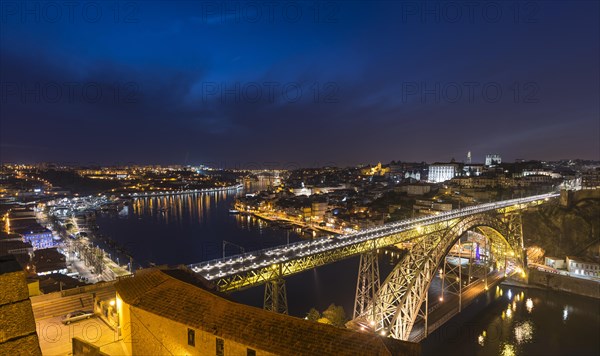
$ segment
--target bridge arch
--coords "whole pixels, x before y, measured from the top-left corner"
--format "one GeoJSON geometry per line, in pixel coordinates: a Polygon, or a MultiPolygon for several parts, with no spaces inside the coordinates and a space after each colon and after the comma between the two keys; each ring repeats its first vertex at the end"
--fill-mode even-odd
{"type": "Polygon", "coordinates": [[[454,244],[468,231],[478,231],[488,238],[494,245],[505,253],[510,250],[520,263],[523,264],[522,253],[522,237],[520,225],[520,216],[513,214],[505,216],[495,214],[483,213],[468,216],[451,221],[447,228],[438,230],[418,237],[409,252],[394,268],[382,284],[377,294],[363,314],[354,321],[363,324],[368,323],[374,330],[382,335],[404,340],[408,340],[415,321],[419,314],[434,275],[454,244]]]}

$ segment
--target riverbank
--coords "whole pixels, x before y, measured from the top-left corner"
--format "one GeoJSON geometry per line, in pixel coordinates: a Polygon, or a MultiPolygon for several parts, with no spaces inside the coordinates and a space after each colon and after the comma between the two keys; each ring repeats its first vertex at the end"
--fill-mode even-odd
{"type": "Polygon", "coordinates": [[[528,274],[528,284],[552,290],[565,292],[593,298],[600,299],[600,283],[596,281],[562,275],[540,271],[535,269],[531,269],[528,274]]]}
{"type": "Polygon", "coordinates": [[[508,286],[541,290],[549,290],[568,293],[597,299],[600,299],[600,283],[592,280],[589,280],[540,271],[536,269],[530,269],[528,272],[528,277],[526,282],[511,279],[507,279],[501,284],[508,286]]]}
{"type": "MultiPolygon", "coordinates": [[[[75,221],[71,231],[67,231],[57,220],[52,221],[49,217],[46,212],[40,211],[36,217],[38,221],[51,230],[53,236],[59,236],[60,240],[55,247],[66,256],[67,266],[71,273],[75,273],[89,283],[95,283],[103,281],[110,281],[114,280],[118,277],[132,274],[129,270],[113,261],[108,253],[103,249],[99,248],[98,244],[94,245],[93,241],[86,237],[82,236],[78,225],[75,221]],[[80,236],[75,239],[69,236],[80,236]]],[[[86,234],[94,234],[86,230],[86,234]]]]}
{"type": "Polygon", "coordinates": [[[143,193],[132,193],[128,195],[130,198],[153,197],[163,196],[180,195],[190,194],[207,193],[227,191],[234,190],[243,189],[243,184],[238,184],[230,186],[213,188],[199,189],[187,190],[175,191],[159,192],[143,193]]]}
{"type": "Polygon", "coordinates": [[[336,229],[329,228],[325,226],[319,226],[308,224],[298,221],[284,218],[277,216],[269,215],[256,212],[243,212],[244,214],[248,214],[267,221],[272,222],[283,222],[292,224],[300,227],[304,229],[308,229],[319,230],[329,233],[333,233],[334,234],[339,235],[343,234],[343,231],[336,229]]]}

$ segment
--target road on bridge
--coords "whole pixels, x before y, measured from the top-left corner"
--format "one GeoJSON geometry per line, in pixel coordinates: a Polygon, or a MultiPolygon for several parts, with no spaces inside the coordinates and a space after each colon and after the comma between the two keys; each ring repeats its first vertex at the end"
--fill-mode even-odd
{"type": "MultiPolygon", "coordinates": [[[[443,301],[439,301],[429,308],[428,319],[428,334],[430,334],[458,313],[458,295],[445,293],[443,301]]],[[[462,293],[462,310],[469,305],[482,293],[485,291],[486,285],[485,279],[480,279],[471,283],[462,293]]],[[[425,324],[423,319],[420,320],[414,324],[410,337],[410,341],[418,342],[426,337],[424,331],[425,324]]],[[[495,271],[487,276],[487,285],[488,289],[500,283],[504,278],[504,271],[495,271]]]]}

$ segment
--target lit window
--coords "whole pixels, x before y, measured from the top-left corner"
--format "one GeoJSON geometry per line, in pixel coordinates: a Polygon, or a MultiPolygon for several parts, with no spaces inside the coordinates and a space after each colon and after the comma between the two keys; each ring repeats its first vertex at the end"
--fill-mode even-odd
{"type": "Polygon", "coordinates": [[[216,341],[216,356],[224,356],[224,340],[219,338],[217,338],[216,341]]]}
{"type": "Polygon", "coordinates": [[[193,346],[195,346],[195,330],[191,329],[188,328],[188,345],[193,346]]]}

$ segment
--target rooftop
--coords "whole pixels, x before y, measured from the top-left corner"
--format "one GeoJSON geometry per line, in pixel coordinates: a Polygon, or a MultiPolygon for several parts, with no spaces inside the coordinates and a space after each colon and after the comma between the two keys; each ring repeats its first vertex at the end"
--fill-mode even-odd
{"type": "Polygon", "coordinates": [[[153,268],[139,271],[132,277],[119,280],[115,285],[117,292],[125,303],[152,313],[197,329],[259,349],[281,355],[314,355],[351,354],[389,355],[415,355],[420,353],[420,345],[318,323],[286,315],[271,312],[227,300],[197,283],[191,284],[178,279],[179,275],[153,268]]]}
{"type": "Polygon", "coordinates": [[[0,295],[0,316],[2,320],[2,328],[0,332],[0,354],[5,355],[41,355],[38,338],[36,332],[36,326],[33,314],[24,272],[19,264],[13,256],[0,256],[0,295]]]}

